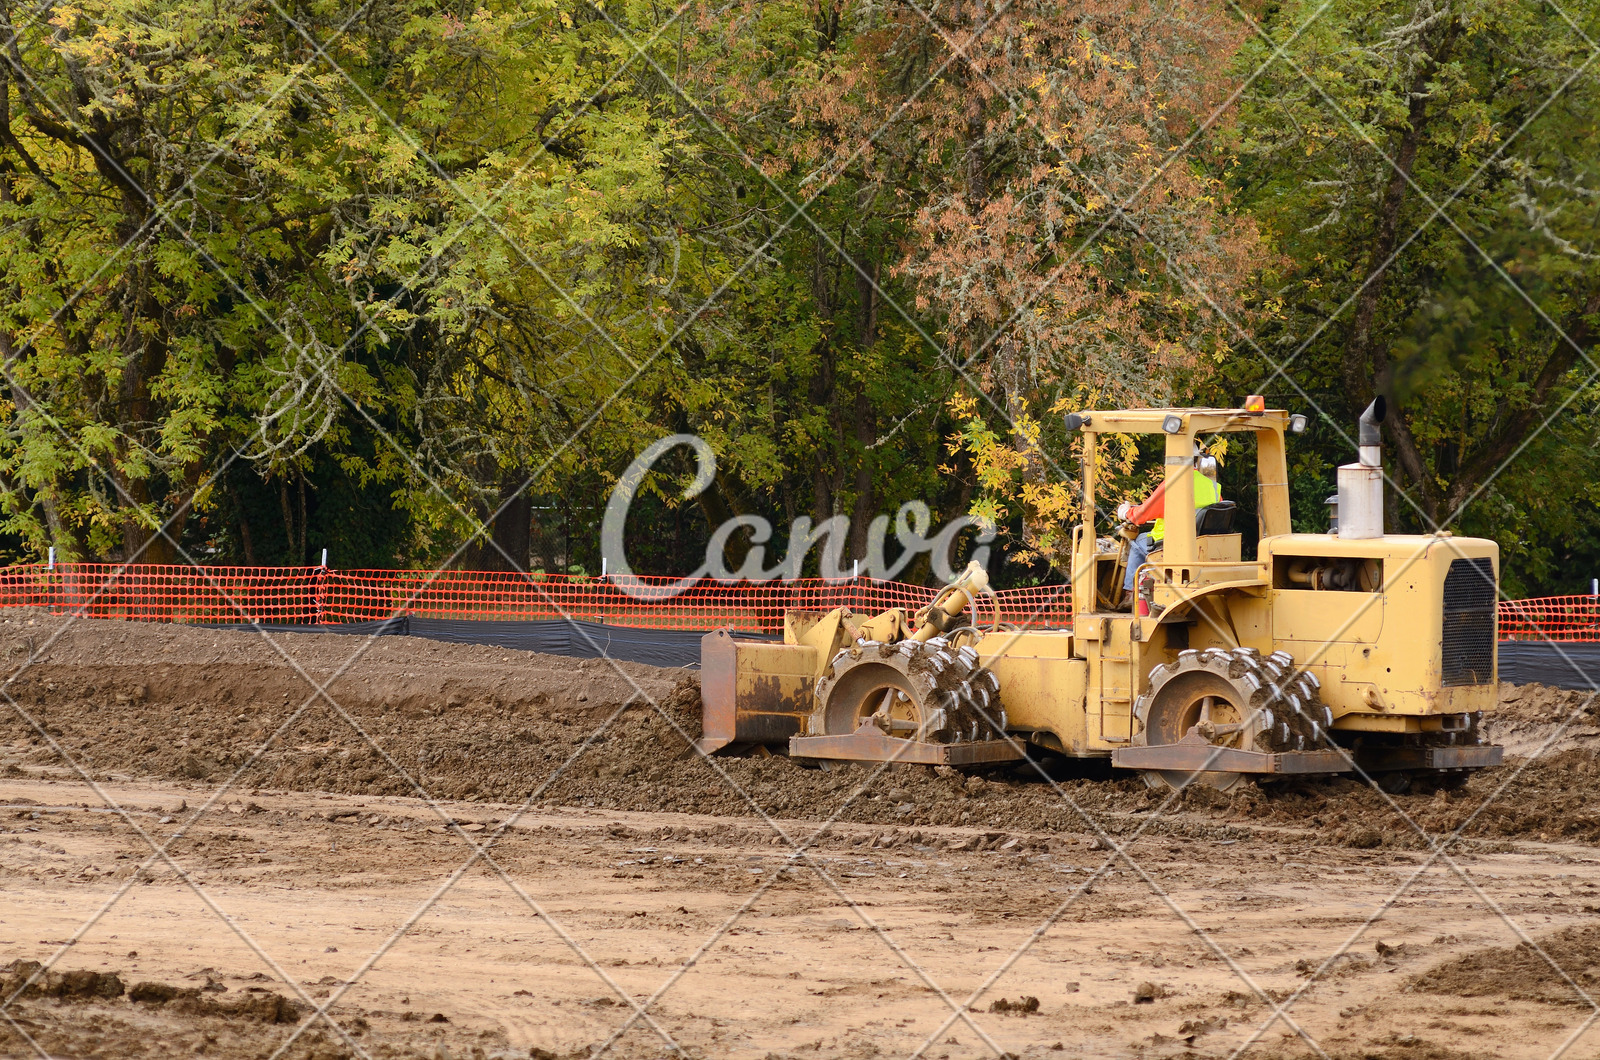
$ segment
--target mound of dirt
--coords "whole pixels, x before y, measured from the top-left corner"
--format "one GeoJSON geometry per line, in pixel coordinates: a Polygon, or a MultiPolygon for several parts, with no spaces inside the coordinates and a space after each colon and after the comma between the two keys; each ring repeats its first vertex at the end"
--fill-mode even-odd
{"type": "MultiPolygon", "coordinates": [[[[119,974],[81,969],[40,974],[39,961],[14,961],[0,969],[0,996],[8,1000],[7,1024],[0,1024],[0,1054],[31,1055],[38,1049],[51,1056],[115,1055],[121,1057],[167,1057],[181,1054],[246,1057],[284,1054],[290,1060],[352,1060],[358,1054],[318,1025],[287,1046],[285,1038],[309,1008],[264,987],[248,987],[235,993],[212,981],[204,989],[148,980],[125,990],[119,974]],[[28,1049],[7,1030],[26,1029],[28,1049]]],[[[340,1025],[376,1046],[360,1054],[414,1060],[450,1055],[484,1056],[482,1035],[473,1051],[456,1036],[457,1054],[438,1041],[442,1033],[430,1026],[426,1033],[390,1027],[383,1041],[373,1044],[367,1017],[344,1015],[340,1025]]],[[[410,1012],[399,1015],[402,1022],[422,1022],[422,1017],[410,1012]]],[[[504,1044],[500,1035],[488,1044],[504,1044]]],[[[375,1020],[389,1014],[371,1013],[375,1020]]]]}
{"type": "MultiPolygon", "coordinates": [[[[814,770],[782,757],[702,759],[691,746],[700,733],[699,679],[689,672],[396,637],[381,637],[364,646],[356,637],[321,634],[275,635],[276,648],[257,634],[179,626],[84,620],[73,622],[40,611],[0,613],[0,653],[16,664],[42,650],[10,688],[25,713],[0,715],[0,769],[58,773],[72,768],[56,748],[96,778],[149,776],[215,785],[232,778],[236,789],[273,788],[519,802],[532,796],[538,801],[609,808],[825,818],[839,810],[872,775],[865,767],[814,770]],[[323,683],[331,704],[312,694],[323,683]]],[[[904,825],[968,823],[1040,830],[1083,830],[1085,823],[1046,788],[1000,771],[977,779],[904,765],[885,772],[843,811],[842,818],[904,825]]],[[[1152,802],[1136,777],[1105,781],[1097,763],[1088,775],[1067,779],[1068,788],[1100,809],[1135,810],[1152,802]]]]}
{"type": "Polygon", "coordinates": [[[35,961],[14,961],[0,970],[0,998],[9,999],[14,995],[22,997],[81,998],[99,998],[112,999],[122,997],[126,991],[121,978],[115,973],[103,973],[91,970],[77,970],[65,972],[42,972],[42,965],[35,961]]]}
{"type": "Polygon", "coordinates": [[[171,1005],[175,1011],[187,1014],[251,1019],[269,1023],[290,1023],[296,1020],[300,1009],[285,997],[267,990],[253,990],[228,1001],[205,996],[200,988],[186,988],[158,982],[141,982],[127,990],[117,973],[83,969],[42,973],[38,961],[15,961],[0,970],[0,997],[75,999],[108,1001],[126,997],[128,1003],[155,1006],[171,1005]]]}
{"type": "Polygon", "coordinates": [[[1592,692],[1583,692],[1536,684],[1520,686],[1503,686],[1499,706],[1493,717],[1491,731],[1494,741],[1505,747],[1507,755],[1521,757],[1580,749],[1593,753],[1600,748],[1600,697],[1592,692]]]}
{"type": "MultiPolygon", "coordinates": [[[[1103,761],[1048,763],[1056,788],[1042,782],[1030,766],[996,768],[974,777],[920,766],[809,768],[781,756],[703,759],[691,747],[701,730],[698,680],[692,673],[402,637],[362,638],[329,634],[260,635],[177,625],[67,619],[40,611],[0,611],[0,653],[13,672],[38,653],[9,688],[20,708],[0,712],[0,773],[70,773],[78,765],[91,775],[184,779],[210,788],[230,780],[239,794],[262,788],[548,803],[618,809],[861,821],[907,827],[958,824],[1031,831],[1089,831],[1085,813],[1110,832],[1128,832],[1165,799],[1133,775],[1112,772],[1103,761]]],[[[1525,838],[1600,843],[1595,757],[1584,745],[1557,741],[1554,751],[1471,779],[1462,791],[1425,790],[1392,797],[1405,813],[1433,835],[1453,831],[1490,841],[1525,838]],[[1484,809],[1482,800],[1508,780],[1510,787],[1484,809]]],[[[1160,829],[1223,837],[1238,826],[1275,825],[1312,832],[1320,841],[1357,848],[1424,846],[1424,841],[1379,792],[1352,779],[1248,786],[1233,797],[1193,790],[1160,829]]],[[[1533,742],[1584,706],[1569,693],[1537,687],[1507,692],[1507,708],[1493,732],[1533,742]]],[[[1577,740],[1580,726],[1570,725],[1561,738],[1577,740]]]]}
{"type": "Polygon", "coordinates": [[[1590,1006],[1583,993],[1592,997],[1600,992],[1600,926],[1570,927],[1534,939],[1536,947],[1524,942],[1511,947],[1485,948],[1445,962],[1413,978],[1406,986],[1412,992],[1468,997],[1495,996],[1557,1004],[1590,1006]]]}

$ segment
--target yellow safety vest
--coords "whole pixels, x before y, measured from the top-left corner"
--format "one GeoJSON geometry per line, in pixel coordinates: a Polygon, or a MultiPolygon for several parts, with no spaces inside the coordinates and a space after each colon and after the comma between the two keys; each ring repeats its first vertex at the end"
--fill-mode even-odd
{"type": "MultiPolygon", "coordinates": [[[[1220,489],[1215,481],[1197,470],[1192,471],[1194,481],[1193,489],[1194,497],[1195,511],[1216,503],[1221,500],[1220,489]]],[[[1158,518],[1154,523],[1151,532],[1152,543],[1164,541],[1165,527],[1165,518],[1158,518]]]]}

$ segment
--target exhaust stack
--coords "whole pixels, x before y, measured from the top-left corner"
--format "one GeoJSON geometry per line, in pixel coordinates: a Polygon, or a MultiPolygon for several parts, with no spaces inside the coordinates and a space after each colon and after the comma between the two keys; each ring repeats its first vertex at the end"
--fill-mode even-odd
{"type": "Polygon", "coordinates": [[[1383,537],[1383,479],[1381,449],[1381,425],[1386,415],[1386,399],[1379,395],[1360,416],[1358,430],[1358,462],[1339,466],[1337,473],[1338,495],[1337,535],[1351,540],[1383,537]]]}

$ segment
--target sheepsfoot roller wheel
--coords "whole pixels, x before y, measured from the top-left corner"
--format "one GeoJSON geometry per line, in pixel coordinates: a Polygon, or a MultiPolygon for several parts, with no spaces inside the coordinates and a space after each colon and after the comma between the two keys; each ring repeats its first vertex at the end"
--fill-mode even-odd
{"type": "Polygon", "coordinates": [[[791,756],[824,760],[879,761],[959,766],[1018,760],[1025,757],[1019,742],[1004,739],[1005,716],[996,674],[978,665],[978,653],[970,646],[955,647],[942,636],[924,642],[907,640],[891,643],[868,641],[839,652],[816,687],[816,707],[807,720],[806,734],[790,739],[791,756]]]}
{"type": "Polygon", "coordinates": [[[1263,657],[1256,649],[1240,648],[1232,650],[1183,651],[1176,662],[1152,669],[1149,689],[1134,705],[1136,728],[1131,747],[1113,753],[1115,766],[1140,769],[1150,787],[1174,790],[1197,784],[1228,792],[1253,775],[1337,773],[1350,768],[1344,755],[1334,748],[1328,732],[1333,720],[1330,709],[1319,700],[1316,676],[1296,669],[1285,651],[1263,657]]]}

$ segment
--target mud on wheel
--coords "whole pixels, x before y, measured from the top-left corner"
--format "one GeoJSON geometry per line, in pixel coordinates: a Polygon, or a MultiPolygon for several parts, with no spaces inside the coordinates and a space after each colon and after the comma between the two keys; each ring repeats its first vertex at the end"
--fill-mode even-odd
{"type": "Polygon", "coordinates": [[[904,641],[893,643],[866,641],[839,652],[831,662],[831,673],[818,682],[816,689],[817,708],[810,717],[809,735],[843,735],[855,732],[863,722],[870,722],[891,736],[943,743],[994,739],[1003,733],[1006,721],[1000,701],[998,676],[980,665],[976,650],[968,645],[956,647],[945,637],[935,637],[926,642],[904,641]]]}
{"type": "MultiPolygon", "coordinates": [[[[1320,701],[1318,679],[1308,671],[1296,669],[1291,655],[1281,650],[1266,656],[1251,648],[1182,651],[1176,661],[1152,669],[1149,689],[1134,705],[1136,728],[1132,742],[1140,747],[1177,743],[1192,730],[1216,746],[1267,752],[1301,751],[1331,746],[1332,711],[1320,701]]],[[[1227,792],[1246,779],[1246,774],[1214,771],[1192,774],[1186,771],[1150,770],[1142,774],[1152,787],[1179,789],[1193,782],[1227,792]]]]}

